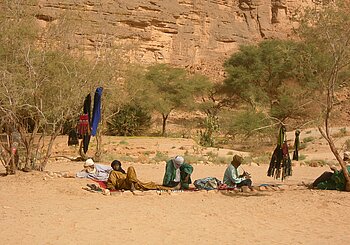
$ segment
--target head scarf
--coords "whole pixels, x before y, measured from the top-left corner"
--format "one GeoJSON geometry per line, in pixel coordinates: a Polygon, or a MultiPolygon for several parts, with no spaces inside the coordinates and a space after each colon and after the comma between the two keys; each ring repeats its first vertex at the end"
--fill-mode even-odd
{"type": "Polygon", "coordinates": [[[176,170],[176,175],[174,181],[175,182],[180,182],[180,176],[181,178],[180,172],[181,174],[180,169],[181,166],[184,162],[184,158],[181,156],[177,156],[172,160],[174,165],[174,166],[176,170]]]}
{"type": "Polygon", "coordinates": [[[85,162],[84,167],[94,166],[94,161],[91,159],[87,159],[85,162]]]}

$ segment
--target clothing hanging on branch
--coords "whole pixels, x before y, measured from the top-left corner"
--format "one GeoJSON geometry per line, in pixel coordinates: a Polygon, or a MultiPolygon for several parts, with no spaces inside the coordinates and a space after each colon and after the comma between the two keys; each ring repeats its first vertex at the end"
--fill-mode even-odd
{"type": "Polygon", "coordinates": [[[272,155],[269,167],[267,174],[267,176],[273,177],[276,179],[282,178],[280,179],[284,180],[287,176],[292,176],[292,167],[291,160],[289,155],[287,142],[286,137],[286,130],[285,126],[282,125],[280,128],[277,143],[277,145],[272,155]]]}
{"type": "Polygon", "coordinates": [[[293,160],[299,161],[298,160],[299,156],[298,152],[300,145],[300,138],[299,140],[300,131],[298,130],[296,130],[295,133],[294,151],[293,152],[293,160]]]}
{"type": "Polygon", "coordinates": [[[103,88],[102,87],[98,87],[95,92],[94,99],[94,104],[92,117],[91,124],[91,135],[94,136],[96,135],[99,122],[100,122],[101,114],[101,100],[103,88]]]}
{"type": "Polygon", "coordinates": [[[85,154],[88,150],[88,148],[91,136],[91,130],[90,132],[91,126],[91,120],[90,122],[91,116],[91,96],[89,93],[84,100],[83,113],[85,113],[81,116],[84,116],[85,119],[87,119],[88,129],[88,131],[84,131],[84,134],[82,134],[83,140],[83,150],[85,154]]]}

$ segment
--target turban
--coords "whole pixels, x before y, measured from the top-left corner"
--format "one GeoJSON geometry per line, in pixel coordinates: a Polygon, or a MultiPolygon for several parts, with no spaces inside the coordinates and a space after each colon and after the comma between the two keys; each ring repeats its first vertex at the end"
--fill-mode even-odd
{"type": "Polygon", "coordinates": [[[94,161],[91,159],[87,159],[84,165],[84,167],[94,166],[94,161]]]}

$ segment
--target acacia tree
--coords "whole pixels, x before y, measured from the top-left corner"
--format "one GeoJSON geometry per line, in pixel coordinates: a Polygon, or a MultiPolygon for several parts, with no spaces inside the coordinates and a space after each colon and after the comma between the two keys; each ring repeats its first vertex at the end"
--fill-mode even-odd
{"type": "Polygon", "coordinates": [[[318,128],[323,137],[326,139],[332,152],[341,166],[346,182],[345,190],[350,192],[350,178],[346,166],[335,145],[330,132],[330,128],[333,109],[337,103],[336,92],[340,85],[348,84],[349,80],[350,62],[350,1],[333,1],[333,2],[320,8],[309,9],[306,13],[300,29],[301,36],[303,40],[309,47],[308,51],[312,50],[314,53],[318,53],[322,58],[322,66],[311,59],[305,64],[314,69],[313,74],[324,94],[325,100],[321,101],[323,125],[319,125],[318,128]]]}
{"type": "Polygon", "coordinates": [[[227,73],[227,77],[222,84],[220,91],[227,96],[226,100],[229,107],[237,109],[237,113],[224,114],[223,121],[227,121],[226,126],[230,135],[238,135],[243,134],[247,137],[261,133],[266,134],[270,132],[268,129],[285,122],[289,119],[303,120],[310,112],[313,91],[310,88],[313,81],[309,80],[301,79],[303,73],[299,70],[301,53],[299,54],[302,44],[297,42],[281,40],[268,40],[255,45],[241,46],[239,51],[231,56],[224,64],[227,73]],[[240,125],[244,121],[244,127],[240,125]]]}
{"type": "Polygon", "coordinates": [[[171,112],[175,109],[193,108],[196,96],[206,93],[211,84],[205,77],[198,75],[191,75],[186,72],[186,70],[180,68],[176,68],[163,64],[150,66],[141,79],[143,84],[138,90],[142,92],[142,100],[147,106],[149,108],[158,112],[162,115],[162,136],[166,135],[166,125],[171,112]]]}
{"type": "MultiPolygon", "coordinates": [[[[24,157],[25,167],[29,168],[44,169],[51,154],[53,143],[60,132],[64,123],[68,120],[77,116],[81,107],[79,101],[82,101],[84,92],[95,80],[89,72],[91,68],[89,62],[78,58],[73,58],[65,52],[37,48],[35,41],[37,40],[38,34],[33,15],[22,8],[23,2],[6,2],[3,6],[7,11],[1,12],[0,37],[0,95],[0,109],[3,116],[0,125],[7,129],[5,133],[9,136],[10,141],[1,145],[9,154],[9,159],[13,158],[12,145],[12,133],[17,132],[21,135],[20,140],[25,149],[24,157]],[[47,141],[45,136],[49,136],[49,140],[47,141]]],[[[10,173],[14,173],[15,168],[12,164],[10,173]]]]}

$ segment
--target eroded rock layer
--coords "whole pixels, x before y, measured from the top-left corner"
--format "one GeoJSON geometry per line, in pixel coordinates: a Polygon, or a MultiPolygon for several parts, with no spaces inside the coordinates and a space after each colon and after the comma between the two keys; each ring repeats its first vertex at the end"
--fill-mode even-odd
{"type": "Polygon", "coordinates": [[[297,24],[294,20],[298,15],[298,10],[315,2],[314,0],[153,0],[149,1],[139,0],[38,0],[39,5],[35,6],[36,16],[43,29],[63,22],[72,24],[73,33],[66,42],[67,47],[80,49],[87,53],[95,51],[98,46],[104,45],[111,46],[129,45],[130,49],[127,54],[131,61],[145,64],[156,63],[168,63],[220,76],[222,63],[226,58],[238,49],[239,45],[244,44],[254,43],[267,38],[289,38],[297,24]]]}

